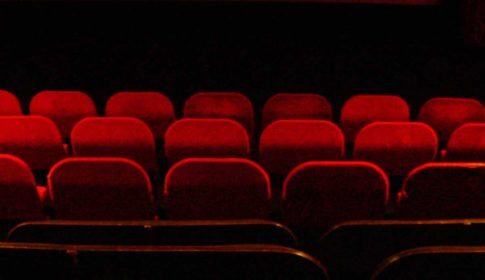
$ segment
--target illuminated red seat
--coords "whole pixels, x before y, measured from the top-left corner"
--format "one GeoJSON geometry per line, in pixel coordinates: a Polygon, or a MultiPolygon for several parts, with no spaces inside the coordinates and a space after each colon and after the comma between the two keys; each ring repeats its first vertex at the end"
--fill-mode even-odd
{"type": "Polygon", "coordinates": [[[454,131],[449,140],[447,148],[446,157],[446,161],[468,161],[485,162],[485,123],[470,123],[462,126],[454,131]]]}
{"type": "Polygon", "coordinates": [[[485,199],[485,163],[430,163],[419,167],[414,170],[407,176],[402,189],[398,197],[398,214],[400,218],[421,219],[485,218],[485,205],[483,202],[485,199]]]}
{"type": "Polygon", "coordinates": [[[43,214],[43,203],[46,192],[44,187],[36,187],[35,179],[28,165],[23,161],[16,157],[10,155],[0,154],[0,218],[2,221],[9,220],[18,220],[16,221],[27,220],[43,219],[47,216],[43,214]]]}
{"type": "Polygon", "coordinates": [[[182,159],[192,157],[210,157],[214,158],[221,157],[248,157],[250,150],[249,142],[247,132],[240,124],[235,121],[227,119],[182,119],[175,122],[168,128],[165,138],[165,154],[168,162],[173,163],[182,159]]]}
{"type": "Polygon", "coordinates": [[[272,174],[285,175],[295,167],[304,162],[314,160],[334,160],[341,159],[344,155],[344,138],[339,127],[329,121],[321,120],[279,120],[269,125],[263,132],[261,136],[259,149],[260,157],[260,161],[265,170],[272,174]]]}
{"type": "Polygon", "coordinates": [[[11,154],[17,156],[26,162],[33,171],[47,171],[58,161],[66,156],[63,145],[61,136],[55,124],[50,119],[40,116],[4,116],[0,118],[0,153],[11,154]]]}
{"type": "Polygon", "coordinates": [[[302,120],[307,119],[313,119],[332,120],[332,106],[325,97],[317,94],[307,93],[279,93],[268,99],[263,108],[262,119],[262,127],[264,128],[271,123],[277,120],[288,119],[302,120]]]}
{"type": "Polygon", "coordinates": [[[0,90],[0,115],[2,116],[17,115],[22,115],[22,111],[21,106],[16,96],[13,94],[5,90],[0,90]]]}
{"type": "Polygon", "coordinates": [[[78,91],[41,91],[33,97],[30,103],[30,115],[40,115],[52,119],[57,126],[63,138],[69,138],[73,126],[80,120],[86,117],[97,115],[95,105],[92,99],[85,93],[78,91]]]}
{"type": "Polygon", "coordinates": [[[168,172],[165,179],[164,194],[169,219],[232,219],[255,218],[268,218],[269,206],[271,198],[271,188],[269,178],[263,169],[255,163],[246,159],[209,159],[194,158],[181,161],[174,165],[168,172]]]}
{"type": "Polygon", "coordinates": [[[386,122],[401,122],[410,120],[410,116],[409,107],[405,100],[398,96],[390,95],[356,95],[347,100],[344,105],[341,114],[341,126],[347,141],[352,142],[354,141],[356,136],[361,129],[368,124],[379,121],[386,122]]]}
{"type": "Polygon", "coordinates": [[[484,109],[481,103],[477,100],[469,98],[446,98],[440,97],[438,98],[433,98],[427,101],[420,109],[418,120],[429,124],[437,133],[440,138],[441,143],[446,144],[453,131],[465,123],[474,122],[480,122],[484,120],[483,111],[484,109]]]}
{"type": "Polygon", "coordinates": [[[139,118],[147,124],[151,129],[156,140],[163,140],[165,132],[168,127],[175,119],[173,105],[168,97],[158,92],[119,92],[110,97],[106,105],[105,111],[107,116],[123,116],[139,118]]]}
{"type": "Polygon", "coordinates": [[[232,119],[240,123],[243,127],[247,129],[249,137],[253,135],[254,127],[254,115],[252,103],[250,101],[247,97],[240,93],[234,92],[200,92],[193,95],[184,103],[183,114],[185,118],[225,118],[232,119]]]}
{"type": "Polygon", "coordinates": [[[301,164],[290,173],[284,183],[282,209],[283,220],[288,226],[319,228],[326,228],[345,221],[363,219],[376,219],[383,218],[389,198],[389,185],[387,177],[381,169],[373,164],[365,162],[334,162],[330,161],[326,162],[314,161],[301,164]]]}
{"type": "Polygon", "coordinates": [[[74,156],[79,157],[121,157],[128,158],[137,162],[149,172],[158,170],[155,149],[155,144],[153,136],[149,128],[145,123],[138,119],[130,117],[90,117],[82,120],[73,128],[71,140],[74,156]]]}
{"type": "Polygon", "coordinates": [[[437,154],[438,144],[438,140],[436,135],[432,128],[423,123],[415,122],[375,122],[364,127],[356,137],[354,149],[353,159],[373,162],[379,166],[390,176],[405,176],[409,171],[422,164],[433,161],[437,154]]]}
{"type": "Polygon", "coordinates": [[[130,160],[122,158],[69,158],[60,162],[53,167],[48,176],[48,183],[49,193],[55,212],[56,219],[109,220],[117,220],[154,219],[152,187],[148,176],[141,166],[130,160]]]}

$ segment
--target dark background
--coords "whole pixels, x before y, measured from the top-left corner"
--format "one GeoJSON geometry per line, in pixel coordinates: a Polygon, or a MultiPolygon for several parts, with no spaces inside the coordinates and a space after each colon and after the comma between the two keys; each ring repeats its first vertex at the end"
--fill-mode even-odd
{"type": "Polygon", "coordinates": [[[215,2],[192,3],[163,2],[0,2],[0,87],[11,91],[20,97],[26,113],[30,98],[38,91],[46,89],[78,89],[88,93],[96,100],[100,113],[109,95],[121,90],[149,90],[162,91],[173,100],[179,117],[184,99],[199,90],[242,91],[253,100],[257,114],[267,98],[277,92],[315,92],[326,96],[333,103],[336,118],[345,99],[360,92],[395,93],[407,99],[414,115],[424,101],[433,96],[459,96],[483,99],[485,91],[484,76],[485,70],[484,49],[465,44],[461,1],[445,1],[440,6],[346,5],[313,3],[215,2]]]}

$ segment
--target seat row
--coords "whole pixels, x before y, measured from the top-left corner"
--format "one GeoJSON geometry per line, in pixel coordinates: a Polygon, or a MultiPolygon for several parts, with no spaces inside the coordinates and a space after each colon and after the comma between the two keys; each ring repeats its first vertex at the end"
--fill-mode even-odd
{"type": "Polygon", "coordinates": [[[414,168],[424,163],[438,160],[451,161],[485,161],[485,123],[472,123],[463,125],[453,133],[446,149],[438,153],[438,140],[433,130],[427,124],[416,122],[375,122],[364,127],[357,136],[352,155],[346,155],[345,141],[341,131],[335,124],[322,120],[281,120],[273,123],[265,129],[261,136],[258,155],[252,155],[246,131],[234,121],[227,119],[182,119],[171,124],[165,135],[164,150],[158,152],[150,129],[140,120],[129,117],[91,117],[83,119],[75,125],[70,138],[70,145],[64,144],[55,124],[50,120],[41,116],[0,116],[0,153],[13,154],[23,159],[37,173],[47,172],[56,162],[67,157],[124,157],[136,161],[151,175],[158,174],[161,167],[170,166],[183,159],[192,157],[223,158],[254,158],[272,175],[284,177],[297,165],[311,160],[340,160],[349,159],[375,162],[390,176],[404,176],[414,168]]]}
{"type": "MultiPolygon", "coordinates": [[[[485,244],[485,220],[480,220],[386,221],[354,221],[340,224],[323,233],[320,232],[316,240],[312,240],[305,246],[298,244],[294,234],[283,225],[271,221],[255,220],[219,221],[131,221],[127,222],[101,221],[61,221],[57,220],[28,222],[17,225],[9,233],[5,243],[0,243],[0,252],[9,249],[19,252],[18,248],[30,245],[47,248],[53,244],[59,247],[74,249],[72,244],[81,245],[85,248],[95,245],[107,248],[111,246],[140,246],[137,248],[174,248],[188,252],[196,248],[207,253],[207,248],[214,248],[230,250],[244,248],[249,251],[249,244],[258,244],[273,254],[274,248],[286,247],[285,252],[302,253],[303,261],[309,258],[314,265],[319,263],[325,268],[329,279],[410,279],[422,276],[427,279],[440,275],[440,279],[472,279],[483,279],[485,272],[481,269],[484,257],[483,248],[485,244]]],[[[310,274],[303,273],[298,278],[312,278],[310,274]]],[[[278,279],[287,279],[291,274],[285,275],[279,274],[278,279]]],[[[253,268],[253,261],[246,260],[253,268]]],[[[285,262],[286,266],[298,265],[285,262]]],[[[260,274],[251,274],[251,279],[260,274]]],[[[208,274],[201,277],[208,277],[212,274],[208,274]]]]}
{"type": "MultiPolygon", "coordinates": [[[[341,111],[340,124],[347,140],[352,143],[361,128],[370,123],[377,121],[391,121],[406,122],[411,120],[409,106],[401,97],[393,95],[367,95],[354,95],[344,105],[341,111]]],[[[139,118],[148,124],[157,140],[162,140],[166,129],[176,118],[173,106],[169,98],[161,93],[157,92],[119,92],[110,97],[105,107],[105,116],[129,116],[139,118]]],[[[239,122],[247,131],[250,138],[254,138],[255,130],[255,120],[253,106],[250,100],[241,93],[233,92],[199,92],[190,97],[185,103],[183,110],[183,118],[228,118],[239,122]]],[[[30,103],[30,114],[46,116],[54,120],[64,138],[69,138],[73,125],[83,118],[97,115],[97,111],[93,100],[85,93],[78,91],[42,91],[33,97],[30,103]]],[[[453,131],[464,123],[484,121],[485,110],[480,101],[469,98],[447,98],[439,97],[431,99],[422,106],[416,120],[426,123],[435,129],[442,143],[447,143],[449,137],[453,131]]],[[[325,97],[317,94],[299,93],[280,93],[269,98],[264,106],[262,114],[261,129],[265,128],[274,121],[285,119],[315,119],[332,120],[332,106],[325,97]]],[[[0,90],[0,115],[18,115],[22,114],[21,106],[16,97],[7,91],[0,90]]]]}
{"type": "MultiPolygon", "coordinates": [[[[140,165],[130,160],[121,158],[71,158],[60,161],[49,171],[47,188],[36,186],[33,176],[26,164],[18,158],[8,155],[0,155],[1,176],[0,219],[5,220],[45,219],[44,204],[53,209],[52,217],[57,219],[120,220],[149,220],[157,218],[156,203],[163,208],[163,217],[170,219],[245,219],[256,218],[265,219],[271,216],[271,203],[279,198],[274,195],[268,175],[258,164],[246,159],[209,159],[193,158],[184,160],[171,167],[164,179],[164,185],[158,189],[152,185],[147,174],[140,165]]],[[[288,226],[299,228],[326,228],[344,221],[360,219],[384,219],[390,200],[388,178],[378,166],[367,162],[307,162],[295,168],[285,180],[282,192],[281,217],[288,226]]],[[[430,163],[419,167],[409,174],[398,195],[396,216],[403,219],[472,218],[485,217],[485,208],[483,204],[485,183],[485,163],[430,163]]]]}

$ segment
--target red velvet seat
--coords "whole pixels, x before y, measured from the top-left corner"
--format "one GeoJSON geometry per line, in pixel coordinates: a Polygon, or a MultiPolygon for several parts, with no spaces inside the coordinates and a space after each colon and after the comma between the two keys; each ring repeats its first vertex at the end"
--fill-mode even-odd
{"type": "Polygon", "coordinates": [[[261,136],[259,149],[260,157],[260,161],[265,170],[272,174],[281,175],[285,175],[295,167],[304,162],[314,160],[336,160],[341,159],[344,155],[344,137],[339,127],[329,121],[321,120],[281,120],[274,122],[265,129],[261,136]]]}
{"type": "Polygon", "coordinates": [[[225,118],[232,119],[240,123],[243,127],[247,129],[248,135],[252,137],[254,130],[254,113],[251,101],[243,94],[236,92],[198,92],[185,101],[183,112],[184,118],[225,118]]]}
{"type": "Polygon", "coordinates": [[[156,140],[163,140],[164,136],[166,130],[175,119],[174,109],[172,103],[168,97],[158,92],[118,92],[109,98],[105,110],[107,116],[123,116],[139,118],[147,124],[151,129],[156,140]]]}
{"type": "Polygon", "coordinates": [[[446,161],[454,161],[485,162],[485,123],[468,123],[455,130],[451,136],[448,142],[446,157],[446,161]]]}
{"type": "Polygon", "coordinates": [[[308,119],[332,120],[332,106],[325,97],[317,94],[309,93],[279,93],[269,98],[266,102],[263,108],[262,119],[262,128],[266,127],[274,121],[285,119],[303,120],[308,119]]]}
{"type": "Polygon", "coordinates": [[[485,120],[483,115],[484,109],[481,103],[477,100],[469,98],[449,98],[440,97],[436,98],[433,98],[427,101],[420,109],[418,120],[428,124],[435,130],[440,138],[441,143],[445,146],[452,132],[465,123],[478,122],[485,120]]]}
{"type": "Polygon", "coordinates": [[[30,115],[40,115],[52,119],[57,126],[63,138],[65,139],[70,137],[71,131],[75,124],[83,118],[97,115],[96,107],[92,99],[85,93],[78,91],[41,91],[33,97],[30,103],[30,115]]]}
{"type": "Polygon", "coordinates": [[[227,119],[182,119],[175,122],[168,128],[165,138],[165,153],[168,163],[174,163],[184,158],[195,157],[249,157],[250,149],[247,132],[240,124],[235,121],[227,119]]]}
{"type": "Polygon", "coordinates": [[[427,124],[416,122],[375,122],[364,127],[356,137],[354,149],[353,159],[373,162],[380,166],[389,176],[405,176],[409,171],[422,164],[433,161],[437,157],[438,140],[434,131],[427,124]]]}
{"type": "Polygon", "coordinates": [[[485,199],[485,163],[430,163],[419,167],[412,171],[407,177],[401,191],[398,196],[398,214],[400,218],[419,219],[440,219],[485,218],[485,205],[483,202],[485,199]]]}
{"type": "Polygon", "coordinates": [[[0,90],[0,116],[22,115],[22,111],[21,106],[16,96],[8,91],[4,90],[0,90]]]}
{"type": "Polygon", "coordinates": [[[91,117],[81,120],[73,129],[71,139],[74,156],[81,157],[122,157],[132,159],[144,167],[147,171],[152,172],[158,170],[157,161],[155,151],[155,144],[153,136],[150,129],[145,123],[138,119],[130,117],[91,117]]]}
{"type": "Polygon", "coordinates": [[[17,156],[26,162],[33,171],[47,171],[58,161],[66,156],[63,145],[61,136],[55,124],[50,119],[40,116],[4,116],[0,118],[0,153],[11,154],[17,156]]]}
{"type": "Polygon", "coordinates": [[[165,179],[164,194],[169,219],[236,219],[259,218],[268,218],[271,196],[271,188],[269,178],[263,169],[255,163],[246,159],[210,159],[192,158],[178,162],[168,172],[165,179]]]}
{"type": "Polygon", "coordinates": [[[20,159],[14,156],[4,154],[0,154],[0,218],[2,221],[11,220],[22,221],[29,220],[44,219],[47,217],[43,212],[43,203],[46,193],[43,187],[36,187],[35,179],[28,165],[20,159]]]}
{"type": "Polygon", "coordinates": [[[133,161],[122,158],[70,158],[60,162],[53,167],[48,176],[49,195],[54,207],[56,219],[97,220],[133,220],[154,219],[154,212],[152,186],[148,176],[141,166],[133,161]]]}
{"type": "Polygon", "coordinates": [[[341,126],[347,141],[353,142],[359,131],[368,124],[379,121],[386,122],[404,122],[410,120],[410,114],[409,107],[405,100],[398,96],[392,95],[356,95],[347,100],[342,108],[341,117],[341,126]]]}
{"type": "Polygon", "coordinates": [[[389,198],[389,182],[384,172],[374,164],[366,162],[350,162],[346,161],[336,162],[312,161],[300,165],[293,170],[285,180],[283,189],[282,214],[284,223],[290,226],[297,227],[326,228],[345,221],[363,219],[378,219],[383,218],[389,198]]]}

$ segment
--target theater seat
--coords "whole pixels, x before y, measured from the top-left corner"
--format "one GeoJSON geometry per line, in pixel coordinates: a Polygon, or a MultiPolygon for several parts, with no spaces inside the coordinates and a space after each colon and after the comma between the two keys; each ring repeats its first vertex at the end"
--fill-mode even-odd
{"type": "Polygon", "coordinates": [[[412,171],[407,177],[401,191],[398,196],[398,216],[401,218],[412,219],[438,219],[485,218],[485,206],[483,202],[485,198],[485,163],[430,163],[419,167],[412,171]]]}
{"type": "Polygon", "coordinates": [[[252,103],[245,95],[237,92],[198,92],[185,101],[183,112],[184,118],[225,118],[232,119],[240,123],[247,131],[251,139],[254,132],[254,115],[252,103]]]}
{"type": "Polygon", "coordinates": [[[162,141],[166,130],[175,119],[174,109],[172,103],[168,97],[158,92],[118,92],[109,98],[105,110],[107,116],[122,116],[139,118],[147,124],[151,129],[156,140],[162,141]]]}
{"type": "Polygon", "coordinates": [[[329,121],[321,120],[279,120],[268,126],[263,132],[261,136],[259,150],[260,161],[265,170],[272,174],[281,175],[286,176],[293,168],[302,163],[313,160],[337,160],[343,158],[344,154],[344,137],[339,127],[329,121]]]}
{"type": "Polygon", "coordinates": [[[445,146],[452,132],[465,123],[476,122],[480,122],[485,120],[483,115],[484,109],[481,103],[477,100],[469,98],[450,98],[439,97],[428,100],[421,108],[418,117],[419,121],[429,124],[437,133],[440,138],[441,143],[445,146]]]}
{"type": "Polygon", "coordinates": [[[364,127],[356,137],[353,157],[357,160],[361,160],[373,162],[382,168],[390,176],[404,176],[414,168],[422,164],[433,161],[437,154],[438,144],[438,140],[434,131],[427,124],[416,122],[375,122],[364,127]]]}
{"type": "Polygon", "coordinates": [[[60,219],[87,220],[148,220],[154,218],[152,186],[148,176],[141,166],[131,160],[120,158],[71,158],[61,161],[53,167],[48,176],[48,183],[49,193],[55,212],[55,218],[60,219]]]}
{"type": "Polygon", "coordinates": [[[43,212],[43,201],[45,193],[42,187],[36,187],[35,179],[28,165],[20,159],[14,156],[4,154],[0,154],[0,219],[2,222],[9,221],[22,221],[40,219],[44,219],[47,217],[43,212]]]}
{"type": "Polygon", "coordinates": [[[264,105],[262,115],[262,128],[266,127],[273,122],[278,120],[287,119],[300,120],[311,119],[332,120],[332,106],[325,97],[317,94],[309,93],[279,93],[269,98],[264,105]]]}
{"type": "Polygon", "coordinates": [[[271,187],[269,178],[263,169],[255,163],[246,159],[210,159],[192,158],[178,162],[168,172],[165,179],[164,194],[169,219],[233,219],[268,218],[271,195],[271,187]]]}
{"type": "Polygon", "coordinates": [[[21,106],[16,96],[8,91],[4,90],[0,90],[0,116],[22,115],[22,111],[21,106]]]}
{"type": "Polygon", "coordinates": [[[0,153],[11,154],[17,156],[26,162],[33,171],[39,171],[43,172],[47,171],[58,161],[66,156],[63,145],[61,136],[55,124],[50,119],[40,116],[4,116],[0,118],[0,153]]]}
{"type": "Polygon", "coordinates": [[[454,161],[485,162],[485,123],[470,123],[462,126],[455,130],[451,136],[448,142],[445,160],[448,161],[454,161]]]}
{"type": "Polygon", "coordinates": [[[168,162],[172,164],[185,158],[194,157],[242,157],[244,158],[249,157],[250,151],[248,136],[246,131],[240,124],[235,121],[227,119],[182,119],[173,123],[168,129],[165,136],[165,154],[168,162]]]}
{"type": "Polygon", "coordinates": [[[405,122],[410,120],[410,114],[409,107],[405,100],[398,96],[392,95],[356,95],[347,100],[344,105],[341,112],[341,126],[347,141],[353,142],[360,129],[373,122],[405,122]]]}
{"type": "Polygon", "coordinates": [[[130,117],[92,117],[81,120],[73,129],[71,139],[74,156],[79,157],[122,157],[132,159],[141,165],[149,172],[155,172],[158,168],[155,150],[155,144],[153,136],[150,129],[145,123],[138,119],[130,117]]]}
{"type": "Polygon", "coordinates": [[[41,91],[33,97],[30,103],[30,115],[40,115],[52,119],[57,126],[63,138],[67,140],[70,136],[72,128],[77,122],[86,117],[97,115],[95,104],[91,98],[85,93],[78,91],[41,91]]]}
{"type": "Polygon", "coordinates": [[[341,222],[362,219],[378,219],[383,218],[389,199],[389,182],[383,171],[375,165],[367,162],[350,162],[314,161],[301,164],[290,173],[284,183],[282,198],[282,214],[284,223],[292,227],[303,228],[327,228],[341,222]]]}

